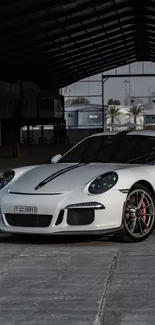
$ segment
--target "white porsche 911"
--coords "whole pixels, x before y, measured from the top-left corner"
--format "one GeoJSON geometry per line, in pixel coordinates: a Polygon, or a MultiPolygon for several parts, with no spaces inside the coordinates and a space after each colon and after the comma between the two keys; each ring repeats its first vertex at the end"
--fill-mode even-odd
{"type": "Polygon", "coordinates": [[[147,238],[152,232],[154,228],[155,218],[155,131],[133,131],[131,132],[120,132],[113,136],[103,133],[93,135],[83,140],[66,153],[64,156],[58,155],[52,158],[52,164],[17,168],[6,172],[0,176],[0,227],[1,231],[9,233],[18,234],[22,233],[27,234],[85,234],[118,235],[123,240],[127,238],[132,241],[141,241],[147,238]]]}

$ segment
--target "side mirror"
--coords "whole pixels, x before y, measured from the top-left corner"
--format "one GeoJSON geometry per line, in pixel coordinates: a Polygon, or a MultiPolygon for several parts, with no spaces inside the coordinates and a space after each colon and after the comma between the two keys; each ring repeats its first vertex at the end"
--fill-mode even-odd
{"type": "Polygon", "coordinates": [[[51,158],[51,163],[54,164],[58,162],[62,157],[62,155],[60,154],[58,154],[54,156],[51,158]]]}

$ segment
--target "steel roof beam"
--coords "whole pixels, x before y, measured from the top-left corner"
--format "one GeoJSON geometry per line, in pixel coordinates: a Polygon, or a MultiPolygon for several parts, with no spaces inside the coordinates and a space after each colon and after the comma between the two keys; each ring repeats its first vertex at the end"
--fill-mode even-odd
{"type": "MultiPolygon", "coordinates": [[[[90,12],[92,13],[87,12],[89,13],[83,17],[78,17],[69,19],[65,19],[65,21],[61,23],[62,22],[56,22],[56,24],[49,24],[51,25],[36,23],[38,24],[34,25],[30,23],[22,28],[19,28],[17,24],[16,30],[12,29],[10,34],[6,29],[1,28],[0,31],[0,41],[6,43],[6,41],[10,41],[15,42],[21,41],[21,37],[30,39],[35,37],[35,36],[43,33],[50,37],[50,33],[54,35],[53,36],[52,39],[55,40],[58,35],[63,35],[64,32],[67,31],[71,34],[71,33],[75,33],[82,29],[86,29],[90,28],[92,24],[91,20],[95,16],[97,17],[96,24],[100,22],[100,23],[104,25],[103,31],[106,30],[110,30],[110,29],[115,27],[115,26],[119,27],[118,20],[119,19],[124,19],[124,12],[122,12],[118,15],[114,14],[114,17],[104,17],[104,15],[100,11],[98,16],[95,15],[95,12],[90,12]]],[[[133,21],[132,20],[131,13],[129,10],[129,20],[133,21]]],[[[127,22],[122,23],[122,25],[127,22]]],[[[10,25],[9,29],[9,31],[11,27],[10,25]]]]}
{"type": "Polygon", "coordinates": [[[146,21],[146,17],[145,19],[146,11],[146,7],[147,1],[145,0],[141,0],[140,5],[139,4],[137,1],[133,0],[133,4],[134,12],[136,20],[136,59],[137,61],[141,61],[142,56],[144,61],[149,61],[149,58],[147,44],[148,38],[147,40],[146,21]],[[142,54],[143,52],[143,56],[142,54]]]}

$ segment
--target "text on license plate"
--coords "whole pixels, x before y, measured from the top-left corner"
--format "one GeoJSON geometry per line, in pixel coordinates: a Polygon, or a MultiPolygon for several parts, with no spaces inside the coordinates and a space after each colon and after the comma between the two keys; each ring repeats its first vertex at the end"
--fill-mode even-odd
{"type": "Polygon", "coordinates": [[[36,206],[15,206],[14,209],[14,213],[20,213],[33,214],[37,214],[38,210],[36,206]]]}

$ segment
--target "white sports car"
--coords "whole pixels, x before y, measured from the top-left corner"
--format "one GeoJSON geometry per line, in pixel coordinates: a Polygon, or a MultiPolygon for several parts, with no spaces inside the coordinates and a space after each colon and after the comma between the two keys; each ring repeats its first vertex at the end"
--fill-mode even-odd
{"type": "Polygon", "coordinates": [[[0,176],[0,229],[4,232],[16,234],[24,233],[29,234],[82,234],[117,235],[123,240],[127,238],[132,241],[141,241],[147,238],[154,229],[155,215],[155,131],[120,132],[113,136],[103,133],[93,135],[83,140],[66,153],[64,156],[58,155],[52,158],[52,164],[17,168],[6,172],[0,176]]]}

